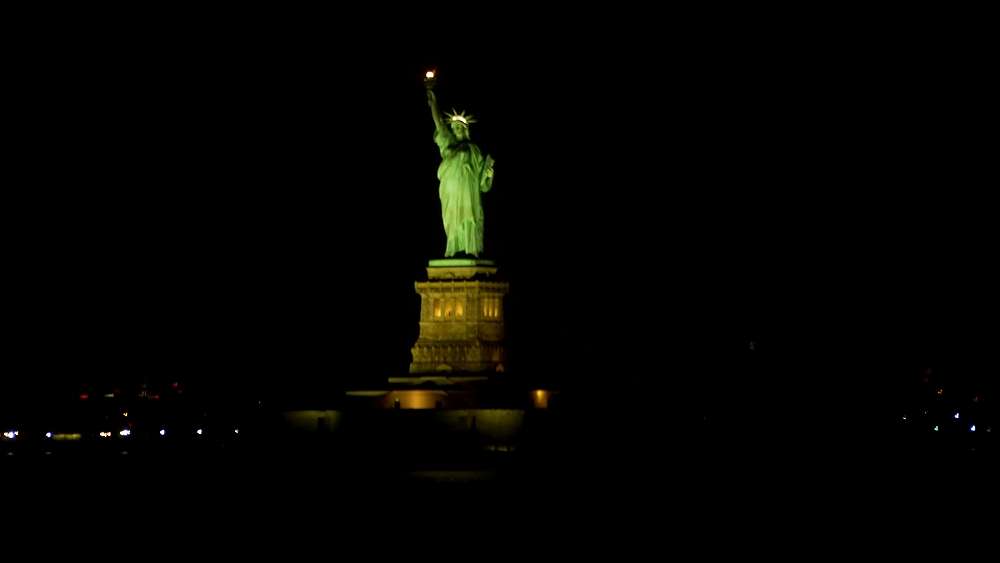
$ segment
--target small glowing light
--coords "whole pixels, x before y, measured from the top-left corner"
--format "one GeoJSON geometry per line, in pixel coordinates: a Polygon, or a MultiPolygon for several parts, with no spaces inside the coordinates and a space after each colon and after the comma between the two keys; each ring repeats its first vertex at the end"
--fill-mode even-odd
{"type": "Polygon", "coordinates": [[[15,430],[14,432],[14,436],[18,436],[19,435],[19,431],[15,430]]]}
{"type": "Polygon", "coordinates": [[[236,429],[234,429],[234,433],[238,435],[240,432],[238,428],[236,429]]]}
{"type": "Polygon", "coordinates": [[[427,71],[425,74],[425,78],[429,79],[433,79],[435,75],[434,71],[427,71]]]}
{"type": "Polygon", "coordinates": [[[936,425],[933,427],[933,431],[937,432],[938,430],[939,432],[939,427],[940,426],[936,425]]]}
{"type": "Polygon", "coordinates": [[[199,428],[199,429],[196,430],[196,434],[200,436],[201,435],[203,434],[203,430],[199,428]]]}
{"type": "Polygon", "coordinates": [[[126,411],[125,410],[122,414],[123,417],[128,417],[128,412],[126,411]]]}
{"type": "Polygon", "coordinates": [[[548,408],[550,394],[545,390],[538,389],[540,390],[534,390],[532,399],[534,408],[544,409],[548,408]]]}
{"type": "Polygon", "coordinates": [[[976,424],[975,426],[974,424],[970,426],[970,432],[975,432],[976,430],[976,424]]]}
{"type": "Polygon", "coordinates": [[[119,432],[119,436],[126,437],[131,435],[131,433],[130,429],[124,429],[119,432]]]}
{"type": "Polygon", "coordinates": [[[101,438],[107,438],[111,437],[112,433],[107,431],[103,431],[98,433],[101,438]]]}
{"type": "Polygon", "coordinates": [[[14,439],[16,435],[16,432],[12,431],[7,431],[3,433],[4,437],[10,440],[14,439]]]}
{"type": "Polygon", "coordinates": [[[159,435],[161,436],[165,436],[166,434],[166,430],[164,429],[160,429],[159,431],[159,435]]]}
{"type": "Polygon", "coordinates": [[[45,437],[51,439],[53,435],[52,432],[46,432],[45,435],[45,437]]]}
{"type": "Polygon", "coordinates": [[[902,419],[904,422],[907,421],[907,417],[908,416],[904,415],[903,414],[902,419]]]}
{"type": "Polygon", "coordinates": [[[954,417],[956,420],[960,418],[960,414],[959,412],[955,412],[954,417]]]}

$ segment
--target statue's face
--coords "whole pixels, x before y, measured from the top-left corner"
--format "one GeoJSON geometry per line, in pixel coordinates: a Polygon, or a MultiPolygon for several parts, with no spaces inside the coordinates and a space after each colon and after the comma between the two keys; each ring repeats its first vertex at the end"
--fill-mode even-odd
{"type": "Polygon", "coordinates": [[[469,138],[468,128],[464,125],[458,122],[451,122],[451,128],[455,136],[460,140],[465,140],[469,138]]]}

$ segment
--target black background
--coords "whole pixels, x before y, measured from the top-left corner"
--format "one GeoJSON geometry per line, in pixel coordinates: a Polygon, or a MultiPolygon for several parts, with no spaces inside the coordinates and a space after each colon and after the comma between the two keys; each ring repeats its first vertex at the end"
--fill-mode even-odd
{"type": "Polygon", "coordinates": [[[365,26],[340,14],[160,16],[92,24],[45,17],[14,39],[6,75],[4,247],[4,378],[13,384],[49,390],[94,381],[176,376],[220,389],[304,394],[375,381],[406,370],[420,306],[411,284],[443,249],[434,175],[438,161],[421,79],[426,68],[437,68],[440,104],[476,114],[473,139],[498,160],[495,190],[485,196],[487,254],[500,262],[513,286],[507,309],[512,371],[582,387],[667,388],[679,381],[703,397],[760,400],[836,396],[859,379],[877,396],[891,393],[897,380],[928,364],[973,374],[988,366],[996,305],[990,247],[996,231],[986,172],[995,90],[984,71],[982,36],[955,23],[909,20],[901,14],[840,19],[772,14],[595,18],[572,22],[523,18],[491,32],[477,27],[365,26]],[[747,360],[751,339],[763,359],[747,360]]]}
{"type": "Polygon", "coordinates": [[[842,541],[868,529],[877,537],[911,519],[924,529],[975,525],[974,506],[987,506],[987,470],[956,454],[899,456],[882,433],[924,367],[988,392],[995,388],[996,291],[993,151],[997,97],[986,35],[969,13],[956,20],[937,12],[839,13],[762,10],[609,14],[602,5],[593,12],[479,14],[442,8],[430,24],[405,14],[224,10],[183,13],[64,12],[9,19],[3,75],[2,276],[0,404],[17,406],[75,395],[80,384],[180,379],[224,401],[275,396],[321,402],[344,386],[376,384],[407,369],[419,305],[411,284],[444,248],[434,174],[438,163],[421,78],[427,67],[438,68],[441,105],[475,113],[472,138],[497,159],[495,189],[485,196],[487,254],[500,262],[512,285],[507,310],[511,374],[562,383],[567,432],[550,453],[552,489],[444,488],[408,496],[378,479],[338,480],[329,473],[343,459],[275,456],[266,463],[192,461],[67,471],[32,472],[40,486],[13,479],[34,510],[64,499],[74,526],[136,515],[137,537],[207,537],[257,549],[271,537],[285,552],[347,524],[385,536],[409,529],[460,539],[462,524],[490,537],[476,549],[566,528],[576,537],[547,543],[561,551],[611,538],[616,554],[653,536],[661,553],[680,539],[715,546],[721,530],[741,549],[781,532],[780,546],[828,529],[842,541]],[[698,440],[707,425],[720,440],[698,440]],[[233,543],[254,527],[267,532],[233,543]]]}

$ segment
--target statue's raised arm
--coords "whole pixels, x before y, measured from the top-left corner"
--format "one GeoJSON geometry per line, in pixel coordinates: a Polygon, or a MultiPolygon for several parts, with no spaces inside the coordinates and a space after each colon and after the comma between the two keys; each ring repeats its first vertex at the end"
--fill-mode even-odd
{"type": "Polygon", "coordinates": [[[436,96],[432,88],[428,87],[427,90],[427,95],[428,103],[430,107],[435,126],[437,131],[447,131],[447,128],[437,104],[436,96]]]}

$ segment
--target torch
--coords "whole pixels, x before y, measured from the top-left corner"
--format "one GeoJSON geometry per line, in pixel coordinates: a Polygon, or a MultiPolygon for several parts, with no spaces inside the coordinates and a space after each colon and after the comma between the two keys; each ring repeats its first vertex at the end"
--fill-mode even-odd
{"type": "Polygon", "coordinates": [[[425,87],[429,90],[433,89],[435,83],[436,75],[435,70],[428,70],[425,74],[424,81],[425,87]]]}

